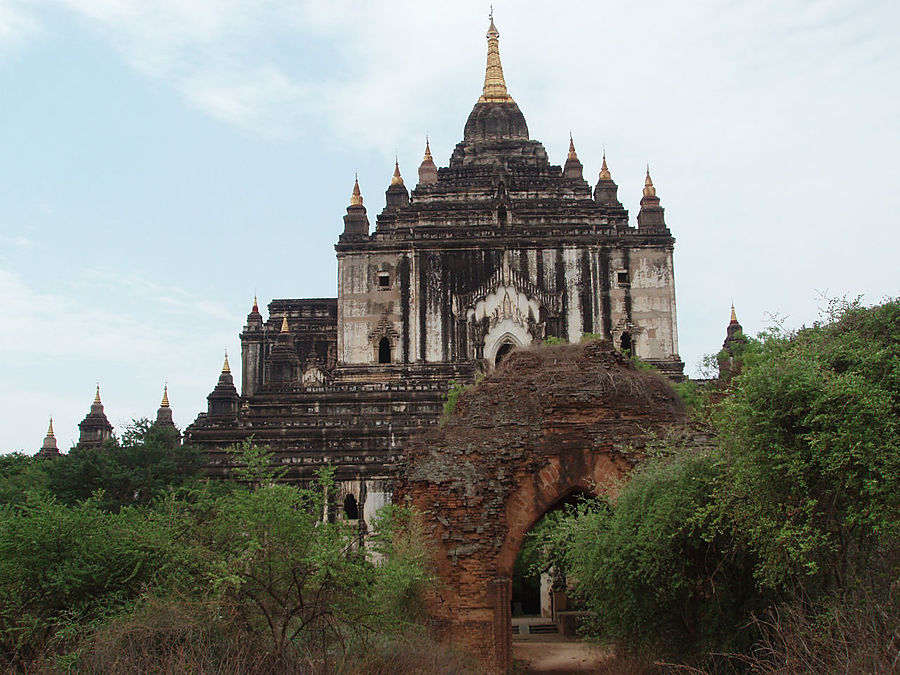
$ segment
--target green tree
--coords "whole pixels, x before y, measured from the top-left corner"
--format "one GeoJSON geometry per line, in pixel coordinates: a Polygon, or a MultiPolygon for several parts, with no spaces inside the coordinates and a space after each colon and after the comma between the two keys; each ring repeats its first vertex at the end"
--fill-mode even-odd
{"type": "Polygon", "coordinates": [[[167,490],[188,484],[198,479],[204,462],[202,452],[192,447],[175,443],[174,430],[151,425],[145,418],[136,421],[126,429],[121,442],[110,438],[100,446],[89,448],[73,448],[70,452],[43,464],[47,477],[46,487],[63,502],[71,504],[89,498],[95,491],[102,491],[102,505],[109,509],[116,509],[126,505],[150,503],[167,490]]]}

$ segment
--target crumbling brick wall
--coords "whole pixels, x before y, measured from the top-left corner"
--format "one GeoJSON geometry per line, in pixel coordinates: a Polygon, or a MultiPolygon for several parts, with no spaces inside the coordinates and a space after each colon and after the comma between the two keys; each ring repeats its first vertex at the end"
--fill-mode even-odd
{"type": "Polygon", "coordinates": [[[432,612],[446,638],[465,647],[488,663],[504,671],[510,664],[510,590],[513,565],[527,531],[558,502],[575,491],[612,494],[640,457],[647,441],[685,418],[684,407],[665,379],[656,373],[636,370],[633,364],[603,340],[582,345],[542,346],[512,353],[500,368],[474,388],[461,394],[455,413],[440,427],[407,445],[397,497],[407,500],[422,512],[435,546],[435,565],[442,584],[432,601],[432,612]]]}

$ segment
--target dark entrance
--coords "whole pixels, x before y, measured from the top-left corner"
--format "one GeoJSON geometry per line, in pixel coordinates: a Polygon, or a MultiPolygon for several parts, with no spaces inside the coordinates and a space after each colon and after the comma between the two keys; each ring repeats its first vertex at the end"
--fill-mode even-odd
{"type": "Polygon", "coordinates": [[[565,592],[565,581],[552,570],[542,568],[540,545],[536,535],[542,528],[551,527],[558,514],[572,507],[584,499],[592,497],[588,493],[577,490],[555,503],[538,521],[527,534],[514,563],[511,594],[511,609],[512,617],[536,617],[543,616],[548,619],[555,619],[555,612],[568,609],[568,602],[565,592]]]}
{"type": "Polygon", "coordinates": [[[621,351],[628,356],[632,356],[632,338],[628,332],[624,332],[621,337],[620,343],[621,351]]]}
{"type": "Polygon", "coordinates": [[[515,346],[515,345],[510,342],[504,342],[497,351],[495,359],[495,367],[500,365],[502,361],[515,346]]]}
{"type": "Polygon", "coordinates": [[[378,360],[379,364],[388,364],[392,362],[391,355],[391,347],[389,338],[385,337],[380,340],[378,350],[378,360]]]}

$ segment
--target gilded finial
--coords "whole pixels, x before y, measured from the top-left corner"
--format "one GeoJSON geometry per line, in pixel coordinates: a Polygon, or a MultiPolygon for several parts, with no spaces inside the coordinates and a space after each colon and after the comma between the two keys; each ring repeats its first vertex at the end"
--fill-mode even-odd
{"type": "Polygon", "coordinates": [[[230,373],[231,371],[230,366],[228,360],[227,349],[225,352],[224,361],[222,369],[222,373],[230,373]]]}
{"type": "Polygon", "coordinates": [[[601,170],[599,176],[599,180],[611,180],[611,174],[608,168],[607,163],[606,156],[604,150],[603,154],[601,170]]]}
{"type": "Polygon", "coordinates": [[[577,159],[577,156],[572,135],[570,131],[570,140],[568,154],[568,159],[577,159]]]}
{"type": "Polygon", "coordinates": [[[289,327],[288,322],[286,316],[284,316],[280,331],[282,333],[288,333],[289,331],[289,327]]]}
{"type": "Polygon", "coordinates": [[[732,302],[731,308],[731,312],[730,323],[738,323],[738,321],[733,303],[732,302]]]}
{"type": "Polygon", "coordinates": [[[100,396],[99,383],[98,383],[96,387],[96,391],[95,398],[93,402],[95,404],[100,404],[101,402],[100,396]]]}
{"type": "Polygon", "coordinates": [[[651,179],[648,164],[647,168],[645,180],[645,186],[643,190],[643,195],[646,197],[656,197],[656,190],[651,179]]]}
{"type": "Polygon", "coordinates": [[[52,417],[51,415],[49,422],[48,432],[47,433],[47,437],[54,437],[53,422],[52,417]]]}
{"type": "Polygon", "coordinates": [[[489,31],[487,32],[488,46],[487,63],[482,96],[478,99],[478,103],[491,102],[508,103],[513,101],[507,90],[502,68],[499,52],[499,32],[494,23],[493,14],[491,10],[489,31]]]}
{"type": "Polygon", "coordinates": [[[391,185],[404,185],[402,177],[400,173],[398,161],[395,156],[395,170],[393,176],[391,180],[391,185]]]}
{"type": "Polygon", "coordinates": [[[357,174],[355,181],[350,201],[350,206],[363,206],[363,200],[360,189],[358,181],[358,176],[357,174]]]}
{"type": "Polygon", "coordinates": [[[428,136],[426,136],[426,146],[423,161],[433,161],[430,149],[430,145],[428,136]]]}
{"type": "Polygon", "coordinates": [[[169,402],[167,394],[167,383],[164,387],[164,391],[160,406],[163,407],[169,407],[169,402]]]}
{"type": "Polygon", "coordinates": [[[252,312],[254,312],[258,313],[259,309],[258,308],[258,302],[256,294],[254,294],[254,298],[252,308],[252,312]]]}

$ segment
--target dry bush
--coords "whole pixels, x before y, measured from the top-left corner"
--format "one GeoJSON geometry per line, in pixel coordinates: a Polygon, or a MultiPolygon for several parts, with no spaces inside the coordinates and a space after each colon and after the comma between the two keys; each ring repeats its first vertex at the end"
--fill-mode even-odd
{"type": "Polygon", "coordinates": [[[460,650],[437,642],[424,630],[411,630],[402,635],[391,636],[374,640],[348,652],[343,662],[332,671],[335,675],[419,675],[425,673],[432,675],[481,675],[485,671],[471,656],[460,650]]]}
{"type": "Polygon", "coordinates": [[[78,672],[122,675],[142,672],[211,674],[216,673],[274,673],[303,672],[294,664],[284,662],[284,657],[275,658],[258,638],[237,628],[234,613],[218,603],[164,600],[152,600],[134,612],[107,625],[95,634],[82,652],[78,672]]]}
{"type": "Polygon", "coordinates": [[[900,673],[900,591],[896,582],[880,593],[869,589],[857,589],[825,604],[813,605],[799,601],[783,606],[772,612],[768,620],[759,622],[763,637],[748,657],[738,657],[749,665],[749,672],[761,675],[798,675],[802,673],[900,673]]]}

